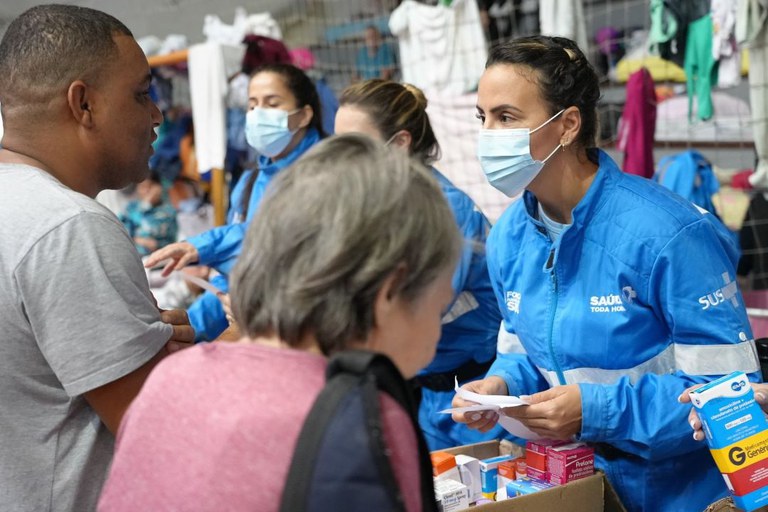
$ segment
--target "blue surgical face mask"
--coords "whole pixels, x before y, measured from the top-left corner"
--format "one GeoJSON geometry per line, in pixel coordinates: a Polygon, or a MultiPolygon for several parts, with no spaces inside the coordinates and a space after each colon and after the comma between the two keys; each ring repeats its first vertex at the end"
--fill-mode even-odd
{"type": "Polygon", "coordinates": [[[527,128],[490,130],[486,129],[480,129],[478,143],[478,156],[483,170],[490,184],[509,197],[517,196],[529,185],[538,174],[543,166],[561,146],[560,144],[542,161],[534,160],[530,152],[530,135],[545,126],[561,114],[563,109],[533,130],[527,128]]]}
{"type": "Polygon", "coordinates": [[[283,152],[290,142],[297,130],[290,130],[288,126],[288,117],[302,109],[297,109],[291,112],[276,108],[264,108],[256,107],[247,112],[246,119],[245,133],[247,142],[260,154],[272,158],[283,152]]]}

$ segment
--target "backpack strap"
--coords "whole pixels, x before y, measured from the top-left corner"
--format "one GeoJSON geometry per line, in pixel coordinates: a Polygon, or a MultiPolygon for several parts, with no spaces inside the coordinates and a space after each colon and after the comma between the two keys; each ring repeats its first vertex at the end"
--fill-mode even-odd
{"type": "Polygon", "coordinates": [[[417,440],[419,470],[423,512],[437,512],[437,506],[434,496],[434,485],[431,460],[428,448],[418,422],[418,410],[412,388],[404,379],[401,373],[390,359],[381,353],[359,350],[349,350],[336,354],[328,364],[326,375],[328,380],[338,373],[346,374],[369,375],[374,377],[378,389],[385,392],[401,405],[411,420],[417,440]]]}
{"type": "Polygon", "coordinates": [[[334,417],[342,403],[345,396],[356,388],[359,384],[359,379],[356,375],[337,375],[333,381],[329,381],[318,396],[308,414],[301,431],[293,454],[281,500],[280,512],[298,512],[306,510],[315,467],[314,461],[307,463],[306,454],[317,454],[324,439],[328,425],[334,417]]]}
{"type": "Polygon", "coordinates": [[[313,475],[316,469],[314,461],[309,463],[308,457],[319,452],[328,427],[349,393],[359,389],[362,393],[371,451],[380,476],[386,487],[393,490],[392,498],[397,510],[405,511],[405,504],[388,455],[389,449],[385,443],[379,405],[379,392],[384,391],[403,407],[411,421],[415,432],[418,446],[418,458],[423,512],[438,512],[435,500],[430,457],[425,441],[418,424],[415,402],[410,388],[394,364],[384,355],[368,351],[351,350],[339,353],[332,357],[326,370],[326,385],[317,398],[304,423],[293,455],[281,501],[280,512],[300,512],[306,510],[313,475]]]}

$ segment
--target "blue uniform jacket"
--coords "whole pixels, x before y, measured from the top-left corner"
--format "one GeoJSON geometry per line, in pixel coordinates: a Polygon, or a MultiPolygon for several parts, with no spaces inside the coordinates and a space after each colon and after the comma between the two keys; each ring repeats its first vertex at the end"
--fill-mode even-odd
{"type": "Polygon", "coordinates": [[[442,332],[437,349],[437,356],[422,373],[438,373],[452,370],[473,359],[479,362],[487,361],[494,356],[499,325],[501,318],[488,274],[485,253],[485,243],[490,226],[489,222],[468,196],[456,187],[437,170],[432,169],[434,175],[437,180],[458,224],[461,233],[466,242],[462,255],[452,279],[452,285],[455,295],[454,301],[443,319],[442,332]]]}
{"type": "MultiPolygon", "coordinates": [[[[490,360],[495,355],[499,323],[501,317],[489,278],[485,255],[485,243],[490,224],[471,199],[434,168],[433,174],[451,208],[466,243],[452,281],[455,297],[453,303],[443,318],[442,330],[435,358],[422,373],[440,373],[454,370],[473,359],[482,363],[490,360]]],[[[478,442],[503,436],[501,429],[496,429],[484,434],[454,422],[450,415],[440,414],[439,411],[450,407],[454,393],[434,391],[423,387],[420,409],[420,423],[431,450],[478,442]]]]}
{"type": "MultiPolygon", "coordinates": [[[[267,186],[272,179],[278,172],[294,162],[307,150],[319,141],[319,133],[312,127],[302,140],[292,152],[284,158],[274,162],[263,156],[259,157],[259,174],[254,184],[250,197],[247,217],[243,220],[214,228],[187,240],[198,250],[199,256],[198,264],[211,266],[221,273],[228,276],[240,251],[247,227],[258,207],[267,186]]],[[[230,213],[228,221],[235,220],[234,217],[238,212],[242,218],[242,211],[240,206],[243,190],[236,187],[232,199],[232,205],[238,209],[230,213]]],[[[241,177],[240,182],[245,182],[241,177]]]]}
{"type": "MultiPolygon", "coordinates": [[[[195,246],[199,254],[199,264],[213,267],[223,275],[225,280],[231,271],[240,252],[247,228],[261,201],[268,185],[276,174],[294,162],[311,147],[320,140],[319,133],[311,127],[295,149],[285,157],[275,162],[264,156],[259,157],[259,174],[253,186],[249,200],[247,216],[243,219],[242,199],[244,192],[244,185],[248,180],[249,174],[244,173],[233,190],[227,225],[217,227],[189,239],[188,242],[195,246]]],[[[196,341],[205,341],[215,339],[228,327],[225,314],[218,298],[210,292],[206,292],[191,305],[188,311],[190,322],[196,333],[196,341]]],[[[219,280],[217,286],[224,291],[229,290],[226,281],[219,280]]],[[[249,169],[248,173],[256,172],[249,169]]]]}
{"type": "Polygon", "coordinates": [[[650,180],[622,173],[611,159],[602,151],[597,152],[599,170],[587,193],[572,212],[572,223],[553,244],[536,216],[537,200],[530,192],[509,208],[492,228],[487,244],[487,260],[492,283],[504,318],[499,337],[499,354],[489,374],[504,377],[511,395],[531,394],[559,384],[579,384],[583,414],[580,440],[599,443],[596,464],[605,471],[630,511],[668,511],[701,510],[728,492],[704,443],[694,441],[686,419],[691,407],[677,403],[677,397],[687,386],[741,369],[757,381],[760,376],[755,347],[742,298],[734,279],[738,252],[724,226],[716,218],[650,180]]]}

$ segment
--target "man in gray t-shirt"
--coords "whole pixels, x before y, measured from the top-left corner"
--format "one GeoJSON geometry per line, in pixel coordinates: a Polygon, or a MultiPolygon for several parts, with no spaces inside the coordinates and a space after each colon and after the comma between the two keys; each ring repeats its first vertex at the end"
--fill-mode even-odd
{"type": "Polygon", "coordinates": [[[146,59],[128,30],[119,21],[99,11],[73,6],[42,5],[28,10],[10,24],[0,44],[0,101],[5,128],[0,156],[0,294],[0,511],[93,511],[112,456],[114,434],[125,411],[153,366],[169,351],[192,339],[193,334],[183,314],[158,311],[150,292],[141,262],[127,233],[113,214],[92,199],[101,189],[122,187],[145,178],[155,129],[163,118],[148,96],[149,70],[146,59]]]}

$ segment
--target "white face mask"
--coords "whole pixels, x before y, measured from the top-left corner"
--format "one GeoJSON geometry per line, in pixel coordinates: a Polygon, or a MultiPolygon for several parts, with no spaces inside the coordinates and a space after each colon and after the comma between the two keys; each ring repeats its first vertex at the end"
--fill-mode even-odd
{"type": "Polygon", "coordinates": [[[479,133],[478,146],[478,156],[483,170],[490,184],[494,187],[510,197],[518,196],[533,180],[538,174],[543,166],[561,146],[561,143],[542,161],[534,160],[530,152],[530,135],[548,124],[562,113],[563,109],[536,128],[532,130],[528,128],[491,130],[482,128],[479,133]]]}
{"type": "Polygon", "coordinates": [[[245,133],[247,142],[260,154],[272,158],[283,152],[290,142],[297,130],[289,130],[288,125],[288,117],[302,109],[297,109],[291,112],[276,108],[264,108],[256,107],[246,113],[246,120],[245,133]]]}

